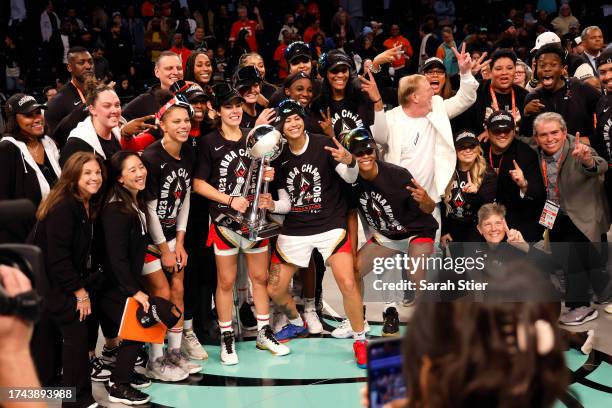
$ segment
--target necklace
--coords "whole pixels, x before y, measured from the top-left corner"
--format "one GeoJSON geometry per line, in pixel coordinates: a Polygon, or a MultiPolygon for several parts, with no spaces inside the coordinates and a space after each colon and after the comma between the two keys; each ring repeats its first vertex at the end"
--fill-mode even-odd
{"type": "Polygon", "coordinates": [[[38,159],[40,155],[39,153],[41,149],[41,144],[38,140],[36,143],[36,147],[34,148],[33,148],[28,144],[27,146],[30,153],[34,159],[34,160],[38,162],[41,161],[36,159],[38,159]]]}

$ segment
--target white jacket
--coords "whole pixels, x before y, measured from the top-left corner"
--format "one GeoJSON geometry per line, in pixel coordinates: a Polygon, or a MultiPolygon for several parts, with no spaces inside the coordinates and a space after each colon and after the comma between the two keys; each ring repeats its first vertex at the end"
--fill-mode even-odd
{"type": "MultiPolygon", "coordinates": [[[[435,172],[434,178],[437,195],[431,198],[436,202],[440,201],[440,196],[445,190],[452,177],[456,164],[456,152],[454,146],[454,140],[450,120],[467,110],[476,100],[479,83],[475,79],[472,74],[461,75],[461,85],[456,95],[444,101],[440,96],[432,96],[432,111],[427,116],[436,132],[435,152],[433,156],[435,172]]],[[[400,105],[386,112],[382,111],[375,112],[375,119],[372,128],[374,138],[377,143],[383,145],[385,152],[383,160],[396,165],[400,165],[401,144],[406,131],[400,126],[402,115],[406,115],[400,105]]]]}
{"type": "MultiPolygon", "coordinates": [[[[105,155],[97,135],[95,128],[94,128],[91,116],[88,116],[86,119],[78,123],[76,127],[69,133],[68,139],[73,138],[78,138],[84,141],[92,147],[93,151],[104,159],[109,159],[105,155]]],[[[113,136],[120,142],[121,142],[120,130],[118,126],[111,130],[113,136]]]]}

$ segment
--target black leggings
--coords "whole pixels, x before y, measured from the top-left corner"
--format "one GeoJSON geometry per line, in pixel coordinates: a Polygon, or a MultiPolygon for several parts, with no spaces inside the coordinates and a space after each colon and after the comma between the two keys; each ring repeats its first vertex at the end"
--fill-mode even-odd
{"type": "Polygon", "coordinates": [[[88,321],[79,321],[75,305],[60,312],[54,313],[45,312],[36,327],[32,342],[32,351],[37,370],[43,386],[57,385],[57,379],[61,370],[63,370],[62,380],[64,387],[76,387],[76,402],[62,402],[62,407],[87,407],[95,402],[92,393],[91,380],[90,376],[91,372],[89,357],[88,336],[88,321]]]}
{"type": "MultiPolygon", "coordinates": [[[[111,382],[119,384],[129,384],[138,355],[142,348],[143,343],[124,339],[120,343],[115,366],[111,374],[111,382]]],[[[100,316],[106,318],[119,328],[124,309],[126,298],[121,295],[118,290],[115,289],[100,296],[97,301],[98,310],[100,311],[100,316]]]]}

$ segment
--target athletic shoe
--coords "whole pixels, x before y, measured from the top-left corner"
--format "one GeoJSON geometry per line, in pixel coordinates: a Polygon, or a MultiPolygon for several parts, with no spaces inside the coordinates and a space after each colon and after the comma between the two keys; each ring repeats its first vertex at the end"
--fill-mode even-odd
{"type": "Polygon", "coordinates": [[[365,369],[367,366],[367,346],[368,342],[365,340],[356,340],[353,344],[353,348],[356,362],[358,367],[365,369]]]}
{"type": "Polygon", "coordinates": [[[253,330],[257,329],[257,321],[254,315],[250,305],[246,302],[242,304],[239,310],[239,314],[241,325],[244,330],[253,330]]]}
{"type": "Polygon", "coordinates": [[[382,336],[399,336],[399,318],[398,313],[395,307],[390,307],[385,311],[383,313],[383,322],[384,320],[382,331],[382,336]]]}
{"type": "Polygon", "coordinates": [[[101,354],[99,358],[102,362],[102,363],[108,367],[114,367],[116,362],[117,355],[119,350],[119,347],[109,348],[105,345],[104,344],[101,354]]]}
{"type": "Polygon", "coordinates": [[[319,334],[323,331],[323,327],[316,312],[316,309],[310,309],[303,312],[303,317],[304,321],[307,325],[309,334],[319,334]]]}
{"type": "Polygon", "coordinates": [[[111,371],[103,363],[98,357],[94,356],[90,358],[91,374],[91,380],[95,382],[106,382],[110,379],[111,371]]]}
{"type": "Polygon", "coordinates": [[[583,354],[588,355],[591,353],[593,347],[593,343],[595,332],[593,329],[587,331],[587,337],[584,343],[581,347],[580,349],[583,354]]]}
{"type": "Polygon", "coordinates": [[[605,312],[612,314],[612,305],[607,305],[609,306],[606,306],[604,310],[605,310],[605,312]]]}
{"type": "Polygon", "coordinates": [[[153,361],[149,360],[145,374],[148,378],[157,379],[166,382],[177,382],[186,379],[190,374],[175,365],[165,357],[160,357],[153,361]]]}
{"type": "Polygon", "coordinates": [[[590,307],[583,306],[577,308],[571,309],[564,313],[559,317],[559,323],[563,325],[571,326],[575,326],[580,325],[597,318],[598,314],[597,310],[590,307]]]}
{"type": "Polygon", "coordinates": [[[258,331],[256,343],[256,348],[263,350],[268,350],[273,354],[277,356],[282,356],[286,355],[290,353],[290,349],[286,346],[279,343],[275,337],[270,325],[265,325],[262,329],[258,331]]]}
{"type": "MultiPolygon", "coordinates": [[[[134,371],[131,376],[130,381],[130,386],[135,389],[143,389],[148,387],[151,385],[151,381],[144,375],[134,371]]],[[[109,386],[113,386],[114,384],[110,379],[109,382],[109,386]]]]}
{"type": "Polygon", "coordinates": [[[143,346],[139,352],[137,359],[135,363],[136,366],[146,367],[147,361],[148,363],[149,357],[147,351],[143,346]]]}
{"type": "Polygon", "coordinates": [[[280,331],[275,334],[277,340],[282,343],[288,341],[293,338],[304,337],[308,336],[308,330],[307,325],[301,326],[294,325],[290,323],[283,327],[280,331]]]}
{"type": "MultiPolygon", "coordinates": [[[[349,319],[344,319],[338,327],[332,331],[331,335],[335,338],[342,339],[349,338],[353,337],[353,332],[350,323],[349,319]]],[[[367,321],[364,321],[364,329],[365,333],[370,332],[370,327],[367,321]]]]}
{"type": "Polygon", "coordinates": [[[287,316],[283,313],[279,311],[275,311],[272,317],[272,327],[274,332],[279,332],[283,327],[289,323],[287,316]]]}
{"type": "Polygon", "coordinates": [[[199,341],[196,335],[193,330],[185,330],[182,337],[181,344],[181,351],[187,355],[190,359],[199,360],[208,359],[208,354],[199,341]]]}
{"type": "Polygon", "coordinates": [[[115,384],[110,387],[108,397],[109,401],[118,403],[122,403],[126,405],[140,405],[148,403],[150,400],[150,396],[126,384],[115,384]]]}
{"type": "Polygon", "coordinates": [[[239,363],[238,354],[237,356],[234,331],[227,331],[222,333],[221,347],[221,351],[220,355],[221,359],[221,363],[225,365],[234,365],[239,363]]]}
{"type": "Polygon", "coordinates": [[[188,356],[179,349],[173,349],[167,351],[167,357],[170,362],[184,371],[190,374],[194,374],[198,373],[202,370],[202,366],[198,364],[191,361],[188,356]]]}

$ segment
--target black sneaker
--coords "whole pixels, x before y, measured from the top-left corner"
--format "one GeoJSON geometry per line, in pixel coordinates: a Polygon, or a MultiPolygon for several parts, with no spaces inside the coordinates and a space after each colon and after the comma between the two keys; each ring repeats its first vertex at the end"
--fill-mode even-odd
{"type": "Polygon", "coordinates": [[[110,378],[111,372],[107,366],[105,366],[103,362],[95,356],[90,358],[91,374],[91,380],[95,382],[107,382],[110,378]]]}
{"type": "Polygon", "coordinates": [[[116,362],[117,355],[119,350],[119,347],[109,348],[105,345],[104,344],[101,354],[99,358],[103,363],[105,365],[108,367],[114,367],[116,362]]]}
{"type": "Polygon", "coordinates": [[[248,330],[255,330],[257,327],[257,321],[251,309],[251,305],[246,302],[239,308],[239,315],[241,324],[243,329],[248,330]]]}
{"type": "Polygon", "coordinates": [[[140,405],[148,403],[150,400],[150,396],[126,384],[115,384],[109,388],[109,401],[113,402],[122,403],[128,405],[140,405]]]}
{"type": "MultiPolygon", "coordinates": [[[[134,371],[130,379],[130,384],[132,388],[139,389],[143,389],[148,387],[151,385],[151,381],[144,375],[134,371]]],[[[114,384],[110,379],[109,382],[109,387],[112,387],[114,384]]]]}
{"type": "Polygon", "coordinates": [[[137,359],[135,363],[136,366],[145,367],[146,367],[147,362],[149,357],[147,351],[144,347],[142,347],[138,355],[137,359]]]}
{"type": "Polygon", "coordinates": [[[395,307],[390,307],[385,311],[383,313],[383,317],[384,323],[382,331],[382,336],[399,336],[399,318],[398,313],[395,307]]]}

